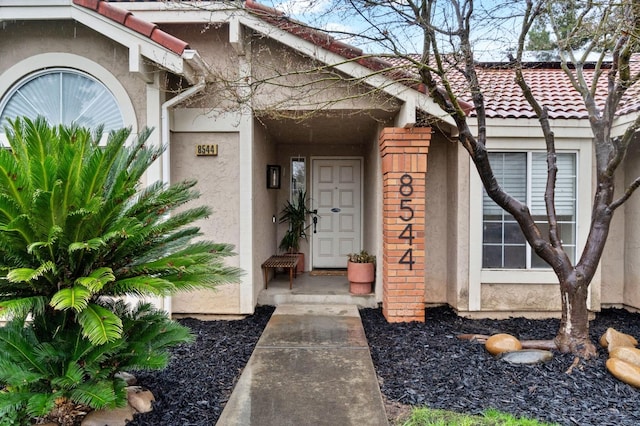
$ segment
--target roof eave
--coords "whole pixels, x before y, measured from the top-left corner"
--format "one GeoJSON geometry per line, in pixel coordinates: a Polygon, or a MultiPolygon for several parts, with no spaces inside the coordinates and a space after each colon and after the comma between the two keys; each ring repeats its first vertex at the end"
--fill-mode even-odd
{"type": "Polygon", "coordinates": [[[190,65],[188,60],[181,55],[157,43],[151,39],[95,11],[81,5],[76,4],[71,0],[26,1],[22,0],[0,0],[0,21],[13,20],[17,21],[38,20],[74,20],[119,43],[129,49],[129,71],[144,74],[150,74],[145,69],[143,57],[172,72],[184,76],[192,85],[199,80],[196,69],[190,65]]]}

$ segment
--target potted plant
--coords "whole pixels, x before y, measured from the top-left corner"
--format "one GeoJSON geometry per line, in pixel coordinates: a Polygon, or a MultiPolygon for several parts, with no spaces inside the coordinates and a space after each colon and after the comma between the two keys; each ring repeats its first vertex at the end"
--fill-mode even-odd
{"type": "Polygon", "coordinates": [[[288,223],[288,228],[279,245],[280,250],[290,254],[298,254],[299,260],[297,268],[297,272],[304,272],[304,253],[300,253],[300,242],[307,239],[307,229],[311,226],[307,221],[308,216],[316,214],[307,207],[307,200],[306,191],[299,190],[293,202],[287,200],[283,209],[280,214],[279,223],[288,223]]]}
{"type": "Polygon", "coordinates": [[[375,263],[376,259],[375,255],[369,254],[366,250],[362,250],[358,253],[351,253],[348,255],[347,276],[350,283],[350,293],[355,294],[368,294],[372,292],[372,285],[375,279],[375,263]]]}

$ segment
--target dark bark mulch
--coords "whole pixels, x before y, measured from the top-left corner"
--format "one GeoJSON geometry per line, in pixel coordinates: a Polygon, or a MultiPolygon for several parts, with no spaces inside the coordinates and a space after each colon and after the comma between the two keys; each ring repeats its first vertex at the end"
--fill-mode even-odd
{"type": "MultiPolygon", "coordinates": [[[[456,335],[465,333],[492,334],[501,332],[512,334],[521,339],[549,339],[554,337],[558,327],[558,320],[529,320],[522,318],[503,320],[472,320],[460,318],[450,308],[428,308],[426,323],[388,324],[378,309],[365,309],[360,311],[383,394],[390,405],[424,405],[477,415],[490,407],[514,414],[566,425],[640,425],[640,391],[613,378],[606,370],[607,351],[601,348],[598,359],[580,362],[567,374],[575,359],[572,355],[555,354],[553,361],[538,365],[512,365],[494,358],[479,344],[458,339],[456,335]]],[[[137,373],[140,384],[153,392],[156,398],[153,412],[137,416],[129,425],[148,426],[155,425],[214,425],[273,310],[273,307],[258,307],[255,314],[243,320],[205,322],[192,319],[179,320],[192,329],[197,338],[196,343],[175,348],[170,366],[162,372],[137,373]]],[[[616,309],[606,309],[589,326],[595,343],[609,326],[640,339],[640,315],[616,309]]]]}
{"type": "Polygon", "coordinates": [[[190,328],[197,339],[194,343],[176,347],[172,352],[172,358],[168,367],[161,372],[135,372],[139,385],[151,390],[156,400],[152,412],[136,416],[127,426],[213,426],[218,419],[235,385],[275,307],[258,307],[254,315],[241,320],[202,321],[191,318],[178,320],[180,323],[190,328]]]}
{"type": "MultiPolygon", "coordinates": [[[[503,320],[472,320],[460,318],[450,308],[432,308],[427,310],[426,323],[390,324],[385,321],[379,310],[362,310],[361,314],[382,390],[387,399],[413,405],[423,405],[477,415],[490,407],[513,414],[566,425],[640,425],[640,391],[615,379],[606,369],[607,350],[600,348],[598,359],[581,362],[567,373],[575,360],[574,356],[556,353],[552,362],[536,365],[514,365],[493,358],[481,344],[457,339],[456,335],[468,333],[481,334],[509,333],[523,340],[540,340],[553,338],[558,331],[559,320],[530,320],[522,318],[503,320]]],[[[589,325],[592,338],[596,343],[609,326],[640,339],[640,315],[616,309],[606,309],[589,325]]]]}

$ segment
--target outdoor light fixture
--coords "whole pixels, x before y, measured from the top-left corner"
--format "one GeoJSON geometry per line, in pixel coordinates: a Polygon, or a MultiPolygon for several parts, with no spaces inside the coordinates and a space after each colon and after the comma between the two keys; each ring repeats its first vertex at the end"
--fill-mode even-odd
{"type": "Polygon", "coordinates": [[[278,165],[267,165],[267,177],[266,175],[267,183],[267,189],[280,189],[281,185],[281,167],[278,165]]]}

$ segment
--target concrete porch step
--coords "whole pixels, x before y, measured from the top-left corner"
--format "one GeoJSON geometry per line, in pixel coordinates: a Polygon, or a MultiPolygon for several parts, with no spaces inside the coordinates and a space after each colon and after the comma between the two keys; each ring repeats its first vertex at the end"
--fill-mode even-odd
{"type": "Polygon", "coordinates": [[[307,272],[298,275],[293,281],[293,286],[290,290],[288,275],[280,273],[270,280],[267,289],[262,289],[258,297],[258,305],[279,306],[283,304],[322,304],[355,305],[361,308],[377,308],[378,304],[374,293],[366,295],[353,295],[349,293],[349,284],[345,275],[324,276],[314,275],[307,272]]]}

